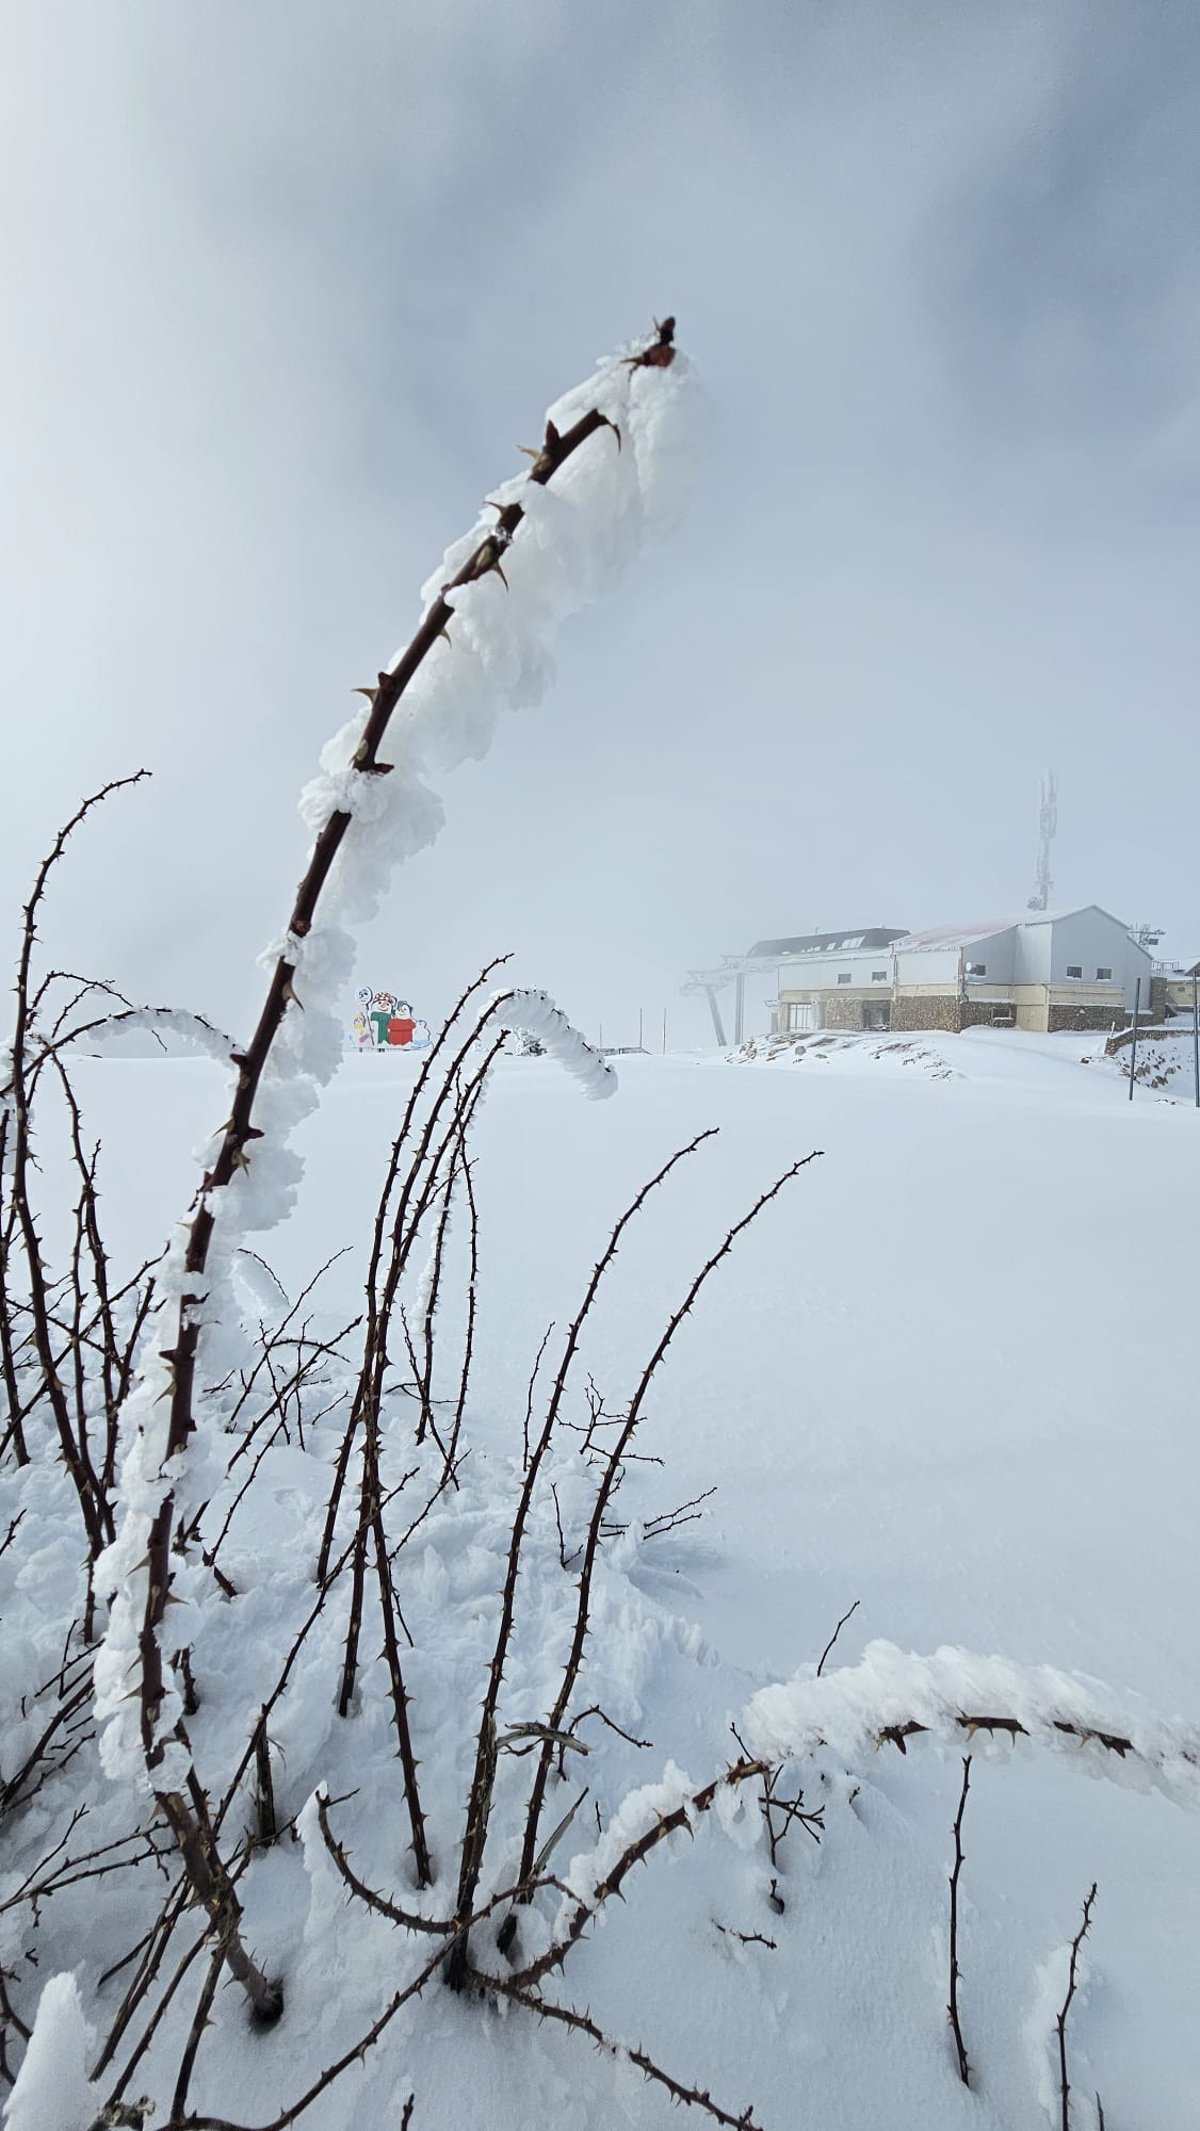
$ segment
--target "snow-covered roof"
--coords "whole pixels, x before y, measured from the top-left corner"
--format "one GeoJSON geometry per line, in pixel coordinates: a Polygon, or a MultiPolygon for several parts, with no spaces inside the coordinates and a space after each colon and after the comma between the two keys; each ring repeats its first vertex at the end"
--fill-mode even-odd
{"type": "Polygon", "coordinates": [[[748,951],[745,962],[892,949],[910,952],[956,951],[1016,929],[1037,925],[1053,925],[1089,912],[1101,916],[1124,932],[1129,931],[1124,922],[1096,904],[1049,911],[1023,911],[1019,916],[948,924],[914,932],[882,927],[826,932],[760,941],[748,951]]]}
{"type": "Polygon", "coordinates": [[[1132,930],[1127,923],[1099,905],[1091,904],[1052,911],[1026,910],[1017,922],[1023,925],[1053,924],[1074,917],[1089,913],[1100,915],[1133,938],[1132,930]]]}
{"type": "Polygon", "coordinates": [[[770,958],[818,953],[844,953],[860,949],[871,950],[886,948],[893,942],[905,937],[904,928],[875,927],[765,940],[756,944],[749,950],[747,959],[770,958]]]}
{"type": "Polygon", "coordinates": [[[994,920],[968,924],[947,925],[905,935],[897,944],[900,951],[930,951],[964,947],[1013,929],[1017,920],[994,920]]]}
{"type": "Polygon", "coordinates": [[[1129,929],[1124,922],[1100,906],[1092,904],[1065,909],[1042,911],[1026,911],[1015,917],[937,927],[910,934],[896,944],[904,952],[964,948],[1009,931],[1035,926],[1056,924],[1086,914],[1100,915],[1127,934],[1129,929]]]}

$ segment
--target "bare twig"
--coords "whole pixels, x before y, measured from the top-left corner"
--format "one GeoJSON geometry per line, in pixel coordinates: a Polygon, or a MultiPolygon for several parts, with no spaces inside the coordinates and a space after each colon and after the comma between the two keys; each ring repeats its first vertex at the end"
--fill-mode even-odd
{"type": "Polygon", "coordinates": [[[188,1796],[178,1791],[155,1792],[174,1835],[193,1890],[208,1913],[215,1943],[231,1973],[244,1991],[256,2020],[263,2024],[273,2024],[283,2009],[282,1985],[267,1978],[247,1950],[241,1933],[242,1913],[230,1876],[221,1858],[204,1794],[193,1770],[188,1775],[188,1796]]]}
{"type": "Polygon", "coordinates": [[[269,1742],[265,1710],[261,1713],[254,1735],[255,1762],[257,1779],[255,1801],[256,1822],[255,1841],[257,1847],[269,1847],[276,1841],[278,1830],[269,1742]]]}
{"type": "Polygon", "coordinates": [[[838,1621],[817,1665],[816,1676],[821,1678],[824,1666],[836,1643],[842,1629],[848,1622],[858,1608],[860,1600],[856,1598],[848,1610],[838,1621]]]}
{"type": "Polygon", "coordinates": [[[732,2131],[761,2131],[749,2107],[736,2117],[716,2104],[709,2092],[696,2086],[686,2086],[664,2070],[640,2048],[620,2044],[605,2034],[589,2015],[546,1999],[515,1981],[503,1980],[488,1976],[486,1987],[522,2005],[541,2017],[556,2021],[586,2035],[600,2048],[611,2054],[625,2057],[640,2069],[647,2080],[664,2088],[676,2103],[696,2108],[719,2124],[732,2127],[732,2131]]]}
{"type": "Polygon", "coordinates": [[[14,2009],[8,1994],[8,1983],[12,1979],[9,1972],[0,1967],[0,2078],[9,2085],[13,2084],[15,2077],[15,2068],[9,2064],[7,2051],[10,2032],[27,2043],[30,2038],[31,2030],[14,2009]]]}
{"type": "MultiPolygon", "coordinates": [[[[813,1841],[819,1845],[824,1829],[824,1806],[805,1811],[802,1790],[792,1799],[779,1797],[776,1790],[783,1773],[782,1767],[766,1767],[762,1776],[762,1794],[760,1805],[766,1829],[770,1862],[775,1876],[781,1869],[780,1851],[785,1836],[793,1823],[800,1825],[813,1841]]],[[[771,1878],[768,1900],[775,1913],[783,1914],[787,1905],[778,1891],[777,1876],[771,1878]]],[[[744,1758],[750,1759],[749,1751],[736,1725],[731,1723],[730,1730],[744,1758]]]]}
{"type": "Polygon", "coordinates": [[[970,2085],[970,2068],[961,2026],[958,1993],[960,1974],[958,1959],[958,1894],[963,1858],[961,1835],[970,1778],[971,1755],[963,1757],[963,1777],[957,1813],[954,1823],[955,1860],[950,1880],[950,1972],[948,2013],[954,2040],[960,2078],[965,2087],[970,2085]]]}
{"type": "Polygon", "coordinates": [[[113,2059],[138,2007],[153,1984],[163,1960],[171,1937],[187,1906],[191,1890],[186,1877],[181,1875],[152,1927],[131,1950],[101,1974],[97,1986],[99,1990],[133,1960],[140,1958],[138,1967],[106,2036],[91,2077],[97,2080],[113,2059]]]}
{"type": "Polygon", "coordinates": [[[523,1425],[523,1469],[528,1467],[530,1452],[530,1434],[534,1393],[542,1361],[551,1336],[555,1328],[554,1321],[551,1320],[541,1340],[529,1379],[523,1425]]]}
{"type": "Polygon", "coordinates": [[[568,1731],[573,1734],[581,1723],[591,1717],[595,1716],[612,1731],[637,1749],[648,1749],[652,1747],[652,1741],[639,1738],[627,1731],[608,1716],[599,1705],[595,1704],[577,1714],[572,1720],[568,1731]]]}
{"type": "Polygon", "coordinates": [[[330,1801],[324,1793],[318,1793],[316,1802],[319,1826],[326,1849],[350,1891],[369,1907],[392,1923],[410,1931],[444,1937],[452,1936],[455,1929],[453,1921],[429,1918],[419,1912],[403,1909],[367,1885],[352,1869],[346,1850],[333,1833],[328,1816],[330,1801]]]}
{"type": "Polygon", "coordinates": [[[668,1512],[661,1513],[645,1521],[642,1526],[642,1537],[647,1540],[660,1537],[688,1523],[699,1520],[703,1513],[699,1506],[718,1492],[715,1485],[668,1512]]]}
{"type": "MultiPolygon", "coordinates": [[[[161,2131],[290,2131],[290,2127],[357,2061],[365,2060],[366,2052],[375,2045],[402,2007],[421,1994],[441,1969],[447,1953],[443,1943],[409,1982],[396,1991],[366,2031],[319,2075],[298,2100],[286,2107],[268,2122],[254,2126],[240,2125],[227,2118],[189,2113],[185,2118],[173,2116],[164,2123],[161,2131]]],[[[508,1887],[452,1929],[456,1936],[486,1920],[498,1907],[511,1900],[514,1890],[508,1887]]]]}
{"type": "Polygon", "coordinates": [[[762,1933],[754,1932],[744,1932],[722,1924],[719,1920],[713,1919],[715,1929],[723,1935],[746,1945],[758,1944],[769,1950],[778,1950],[778,1942],[762,1933]]]}
{"type": "MultiPolygon", "coordinates": [[[[510,1544],[497,1633],[477,1734],[475,1766],[469,1796],[460,1862],[458,1916],[465,1919],[473,1904],[481,1865],[495,1771],[496,1711],[513,1627],[516,1586],[528,1517],[539,1474],[550,1444],[581,1335],[601,1283],[618,1250],[623,1235],[650,1195],[682,1160],[713,1135],[710,1129],[676,1152],[642,1188],[618,1220],[589,1281],[582,1302],[568,1332],[546,1415],[536,1444],[527,1457],[523,1484],[510,1527],[510,1544]]],[[[462,1987],[468,1964],[466,1937],[457,1945],[448,1976],[453,1987],[462,1987]]],[[[533,1860],[538,1850],[536,1823],[527,1829],[521,1877],[531,1879],[533,1860]]],[[[561,1731],[562,1710],[549,1722],[552,1730],[561,1731]]],[[[554,1749],[547,1743],[546,1756],[554,1749]]]]}
{"type": "Polygon", "coordinates": [[[456,1486],[456,1458],[469,1388],[474,1355],[479,1276],[479,1219],[471,1164],[465,1154],[465,1125],[461,1153],[461,1164],[468,1210],[468,1257],[467,1314],[463,1342],[459,1386],[446,1457],[445,1477],[456,1486]]]}
{"type": "Polygon", "coordinates": [[[219,1946],[212,1955],[203,1982],[181,2059],[170,2109],[172,2118],[181,2118],[186,2105],[191,2076],[223,1966],[223,1955],[219,1946]]]}
{"type": "MultiPolygon", "coordinates": [[[[114,780],[86,799],[60,831],[39,869],[24,914],[15,988],[16,1010],[11,1044],[9,1081],[1,1092],[11,1106],[11,1143],[6,1149],[12,1224],[22,1243],[35,1352],[56,1428],[61,1456],[75,1486],[92,1560],[115,1534],[111,1509],[93,1466],[86,1434],[80,1439],[72,1429],[68,1404],[55,1359],[48,1283],[29,1191],[33,1095],[37,1072],[28,1055],[36,1023],[39,997],[31,992],[31,974],[39,911],[51,875],[62,856],[69,838],[91,811],[114,792],[141,782],[149,773],[141,769],[132,776],[114,780]]],[[[17,1414],[7,1335],[0,1342],[11,1414],[17,1414]]],[[[28,1462],[28,1451],[19,1425],[9,1431],[20,1463],[28,1462]]],[[[10,1252],[6,1243],[4,1271],[10,1252]]],[[[7,1323],[7,1309],[0,1316],[7,1323]]]]}
{"type": "Polygon", "coordinates": [[[1097,1884],[1093,1883],[1084,1903],[1081,1925],[1072,1942],[1070,1950],[1067,1991],[1057,2019],[1057,2032],[1060,2078],[1061,2131],[1070,2131],[1069,2087],[1066,2050],[1066,2026],[1068,2014],[1076,1992],[1079,1952],[1090,1925],[1092,1909],[1097,1895],[1097,1884]]]}
{"type": "MultiPolygon", "coordinates": [[[[681,1324],[690,1313],[704,1285],[734,1247],[737,1239],[800,1172],[820,1156],[816,1150],[795,1162],[762,1193],[746,1214],[730,1228],[723,1240],[698,1271],[663,1332],[643,1370],[618,1437],[610,1449],[593,1508],[580,1570],[574,1631],[557,1698],[546,1720],[549,1730],[561,1731],[582,1664],[589,1620],[592,1583],[607,1509],[621,1470],[621,1464],[639,1422],[650,1386],[681,1324]]],[[[529,1873],[537,1846],[537,1831],[552,1763],[552,1749],[548,1744],[539,1759],[528,1805],[522,1855],[522,1873],[529,1873]]]]}
{"type": "MultiPolygon", "coordinates": [[[[673,1832],[690,1827],[693,1819],[709,1811],[720,1792],[758,1778],[768,1771],[765,1761],[743,1759],[729,1767],[668,1814],[659,1815],[645,1832],[628,1845],[589,1897],[577,1899],[562,1936],[513,1980],[522,1987],[531,1987],[556,1968],[560,1967],[599,1909],[620,1889],[627,1874],[673,1832]]],[[[523,1893],[527,1883],[523,1867],[519,1884],[523,1893]]]]}
{"type": "MultiPolygon", "coordinates": [[[[215,1958],[218,1949],[212,1947],[208,1931],[201,1930],[181,1956],[167,1981],[142,2033],[110,2094],[109,2108],[119,2105],[138,2067],[144,2060],[156,2034],[186,1976],[206,1947],[210,1947],[215,1958]]],[[[139,1994],[139,2003],[147,1995],[148,1987],[139,1994]]]]}

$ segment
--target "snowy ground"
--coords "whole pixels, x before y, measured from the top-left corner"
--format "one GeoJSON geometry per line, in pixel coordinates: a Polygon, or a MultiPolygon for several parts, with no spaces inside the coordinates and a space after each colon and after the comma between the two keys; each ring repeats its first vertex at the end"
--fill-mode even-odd
{"type": "MultiPolygon", "coordinates": [[[[830,1665],[852,1666],[877,1638],[916,1652],[947,1645],[1095,1676],[1125,1729],[1146,1709],[1193,1726],[1200,1715],[1194,1323],[1200,1119],[1142,1089],[1132,1105],[1091,1039],[983,1032],[919,1039],[911,1053],[853,1044],[767,1067],[709,1058],[623,1059],[617,1101],[590,1106],[547,1059],[504,1060],[477,1130],[484,1279],[470,1433],[482,1476],[518,1451],[529,1369],[549,1319],[567,1319],[612,1222],[647,1174],[705,1125],[721,1130],[655,1198],[621,1255],[585,1355],[609,1403],[620,1402],[697,1265],[766,1183],[798,1156],[822,1149],[714,1278],[650,1399],[635,1505],[643,1518],[715,1486],[703,1519],[614,1563],[603,1607],[610,1640],[591,1657],[612,1713],[653,1747],[612,1745],[585,1813],[678,1763],[700,1785],[734,1752],[727,1728],[762,1686],[812,1664],[855,1599],[830,1665]]],[[[826,1752],[805,1801],[826,1804],[824,1841],[788,1837],[784,1914],[772,1911],[756,1813],[652,1857],[570,1964],[561,1994],[617,2035],[773,2131],[922,2131],[1059,2121],[1051,2039],[1065,1984],[1059,1964],[1093,1878],[1099,1883],[1086,1989],[1071,2012],[1072,2124],[1094,2131],[1098,2090],[1110,2131],[1191,2131],[1200,2117],[1200,1821],[1168,1797],[1090,1778],[1103,1756],[991,1750],[977,1734],[964,1840],[961,2000],[975,2090],[960,2086],[947,2025],[947,1875],[961,1771],[958,1748],[924,1741],[871,1753],[848,1780],[826,1752]]],[[[584,2040],[431,1993],[396,2057],[381,2051],[303,2119],[324,2131],[396,2123],[411,2086],[415,2131],[667,2123],[668,2099],[584,2040]]],[[[190,2105],[262,2124],[367,2023],[389,1993],[396,1934],[333,1890],[342,1934],[309,1930],[283,2030],[249,2038],[228,1992],[218,2016],[224,2046],[199,2062],[190,2105]]],[[[309,1168],[300,1213],[268,1246],[285,1287],[349,1244],[321,1291],[329,1324],[358,1308],[364,1239],[409,1065],[351,1057],[300,1140],[309,1168]]],[[[118,1254],[152,1248],[191,1188],[186,1153],[219,1115],[221,1075],[204,1061],[81,1061],[78,1091],[116,1169],[137,1148],[106,1208],[118,1254]]],[[[282,1960],[304,1930],[303,1908],[272,1854],[249,1908],[282,1960]]],[[[422,1605],[471,1612],[468,1560],[448,1526],[432,1549],[422,1605]]],[[[431,1696],[477,1700],[485,1654],[466,1639],[431,1696]]],[[[280,1465],[278,1526],[246,1544],[287,1547],[290,1472],[280,1465]]]]}

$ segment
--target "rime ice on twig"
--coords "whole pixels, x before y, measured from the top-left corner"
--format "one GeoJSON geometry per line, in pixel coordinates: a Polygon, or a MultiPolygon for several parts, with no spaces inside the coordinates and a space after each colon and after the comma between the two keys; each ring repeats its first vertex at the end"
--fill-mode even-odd
{"type": "Polygon", "coordinates": [[[1036,1741],[1095,1772],[1145,1788],[1148,1781],[1185,1807],[1200,1808],[1200,1735],[1164,1718],[1113,1707],[1115,1697],[1094,1682],[1047,1667],[1024,1667],[1005,1659],[945,1647],[929,1657],[905,1653],[884,1641],[870,1643],[859,1662],[818,1678],[809,1673],[757,1692],[741,1721],[749,1750],[773,1761],[804,1757],[826,1744],[850,1766],[860,1766],[885,1744],[905,1752],[907,1739],[925,1734],[999,1748],[1021,1738],[1036,1741]]]}
{"type": "MultiPolygon", "coordinates": [[[[443,813],[423,776],[487,751],[499,702],[535,700],[546,681],[550,640],[560,620],[605,589],[643,538],[673,516],[689,367],[675,352],[672,320],[649,341],[614,358],[551,409],[532,467],[500,490],[424,589],[425,611],[409,646],[363,691],[365,707],[330,741],[300,807],[315,839],[286,929],[264,958],[271,975],[257,1026],[244,1052],[235,1054],[229,1116],[212,1141],[195,1201],[166,1253],[159,1284],[165,1328],[124,1411],[119,1527],[98,1564],[98,1586],[113,1602],[95,1679],[108,1773],[150,1788],[173,1826],[196,1890],[219,1905],[221,1941],[235,1970],[247,1961],[237,1936],[238,1904],[209,1839],[169,1664],[171,1652],[188,1644],[186,1622],[176,1621],[164,1646],[166,1606],[199,1595],[196,1568],[176,1545],[216,1482],[205,1444],[192,1442],[198,1361],[221,1377],[221,1332],[235,1323],[231,1266],[247,1229],[269,1227],[290,1209],[301,1169],[288,1141],[339,1064],[342,1031],[334,1008],[354,962],[345,922],[360,922],[377,908],[394,867],[437,836],[443,813]]],[[[554,1040],[596,1093],[602,1071],[554,1022],[554,1040]]],[[[256,1998],[264,1981],[247,1968],[243,1978],[256,1998]]]]}
{"type": "Polygon", "coordinates": [[[617,1076],[609,1062],[586,1041],[544,991],[517,990],[498,995],[496,1003],[502,1024],[507,1027],[519,1027],[532,1033],[566,1070],[579,1079],[590,1099],[603,1101],[617,1090],[617,1076]]]}

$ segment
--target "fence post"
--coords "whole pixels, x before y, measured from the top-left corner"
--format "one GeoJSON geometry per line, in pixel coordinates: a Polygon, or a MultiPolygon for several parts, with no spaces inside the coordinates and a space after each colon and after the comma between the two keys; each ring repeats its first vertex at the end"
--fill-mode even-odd
{"type": "Polygon", "coordinates": [[[1133,1022],[1129,1079],[1129,1099],[1132,1103],[1134,1093],[1140,1000],[1141,978],[1136,980],[1135,997],[1135,1006],[1133,1022]]]}

